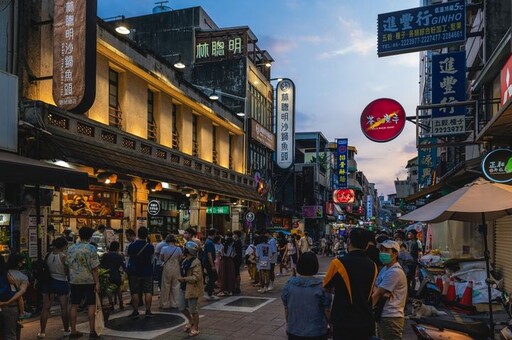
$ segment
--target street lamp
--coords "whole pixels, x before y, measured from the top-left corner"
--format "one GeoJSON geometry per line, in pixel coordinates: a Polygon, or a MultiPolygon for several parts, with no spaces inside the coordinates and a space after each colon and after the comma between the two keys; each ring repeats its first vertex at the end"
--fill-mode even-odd
{"type": "Polygon", "coordinates": [[[125,21],[125,16],[123,15],[119,15],[117,16],[101,19],[104,21],[115,21],[119,20],[116,24],[115,31],[120,34],[125,35],[126,35],[130,34],[130,30],[129,27],[125,21]]]}

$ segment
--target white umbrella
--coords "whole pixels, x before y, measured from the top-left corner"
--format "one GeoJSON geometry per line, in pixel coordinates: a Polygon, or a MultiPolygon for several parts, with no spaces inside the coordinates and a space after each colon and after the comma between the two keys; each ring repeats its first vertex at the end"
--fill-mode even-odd
{"type": "MultiPolygon", "coordinates": [[[[512,214],[512,186],[490,182],[482,178],[479,178],[474,181],[455,191],[413,211],[401,217],[402,220],[407,220],[434,223],[450,220],[466,221],[471,222],[481,222],[479,230],[483,237],[484,243],[486,266],[488,281],[490,282],[489,252],[487,242],[487,229],[486,220],[494,220],[504,216],[512,214]]],[[[490,283],[488,283],[489,313],[492,333],[494,330],[493,313],[491,299],[491,290],[490,283]]]]}

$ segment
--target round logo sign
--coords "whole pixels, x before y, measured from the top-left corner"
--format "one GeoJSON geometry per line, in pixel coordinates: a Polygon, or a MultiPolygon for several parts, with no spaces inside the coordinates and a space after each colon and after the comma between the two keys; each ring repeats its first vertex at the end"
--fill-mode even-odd
{"type": "Polygon", "coordinates": [[[487,154],[482,161],[482,170],[487,179],[499,183],[506,183],[512,181],[512,150],[508,149],[496,149],[487,154]]]}
{"type": "Polygon", "coordinates": [[[343,203],[341,204],[353,203],[355,200],[355,194],[354,190],[350,189],[338,189],[333,192],[333,201],[336,203],[343,203]]]}
{"type": "Polygon", "coordinates": [[[253,212],[248,212],[245,217],[246,221],[249,222],[253,222],[255,218],[255,216],[253,212]]]}
{"type": "Polygon", "coordinates": [[[406,117],[405,111],[400,103],[392,99],[386,98],[380,98],[369,103],[363,111],[360,119],[360,123],[363,134],[369,139],[375,142],[387,142],[392,140],[398,136],[402,131],[405,125],[406,117]]]}
{"type": "Polygon", "coordinates": [[[147,209],[148,214],[152,216],[158,215],[161,209],[160,202],[156,200],[152,200],[150,201],[149,201],[147,209]]]}

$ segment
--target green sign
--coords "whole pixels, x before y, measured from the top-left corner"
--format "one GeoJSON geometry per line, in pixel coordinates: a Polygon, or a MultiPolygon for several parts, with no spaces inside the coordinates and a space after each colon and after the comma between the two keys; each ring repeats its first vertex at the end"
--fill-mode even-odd
{"type": "Polygon", "coordinates": [[[230,212],[229,206],[217,206],[213,207],[207,207],[206,209],[206,213],[208,214],[212,214],[212,210],[213,210],[213,214],[229,214],[230,212]]]}

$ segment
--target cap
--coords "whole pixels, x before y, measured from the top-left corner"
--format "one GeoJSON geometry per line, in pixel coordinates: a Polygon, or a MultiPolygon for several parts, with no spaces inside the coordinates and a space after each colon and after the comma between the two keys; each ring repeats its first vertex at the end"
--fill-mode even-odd
{"type": "Polygon", "coordinates": [[[389,239],[379,244],[379,245],[385,248],[397,250],[395,251],[400,252],[400,246],[396,241],[390,240],[389,239]]]}

